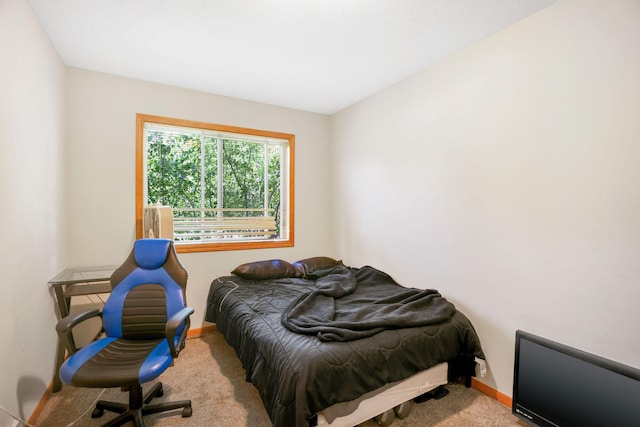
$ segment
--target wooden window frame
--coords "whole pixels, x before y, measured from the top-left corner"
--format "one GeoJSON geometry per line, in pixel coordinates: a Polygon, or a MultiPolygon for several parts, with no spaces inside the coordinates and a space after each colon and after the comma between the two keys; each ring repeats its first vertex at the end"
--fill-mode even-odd
{"type": "Polygon", "coordinates": [[[224,242],[182,243],[176,242],[175,246],[178,253],[257,249],[277,248],[294,246],[295,227],[294,179],[295,163],[295,135],[286,133],[261,130],[180,119],[137,113],[136,118],[136,194],[135,216],[136,235],[138,239],[143,237],[143,213],[146,202],[144,198],[144,151],[145,147],[144,134],[145,123],[175,126],[225,132],[255,136],[285,139],[289,141],[288,200],[288,238],[282,239],[257,240],[224,242]]]}

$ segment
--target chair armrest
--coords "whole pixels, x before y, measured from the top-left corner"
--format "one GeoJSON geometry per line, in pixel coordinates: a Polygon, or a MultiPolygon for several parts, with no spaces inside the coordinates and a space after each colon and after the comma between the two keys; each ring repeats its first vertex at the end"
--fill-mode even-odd
{"type": "Polygon", "coordinates": [[[56,330],[60,339],[64,344],[69,353],[73,354],[78,351],[75,345],[72,333],[73,328],[84,321],[94,317],[101,317],[102,313],[100,309],[93,309],[69,315],[59,320],[56,326],[56,330]]]}
{"type": "Polygon", "coordinates": [[[173,358],[177,358],[179,353],[184,347],[186,336],[190,326],[190,321],[189,317],[195,310],[191,307],[186,307],[175,313],[167,322],[165,330],[165,335],[173,358]],[[179,326],[184,323],[184,327],[177,342],[175,340],[175,335],[179,326]]]}

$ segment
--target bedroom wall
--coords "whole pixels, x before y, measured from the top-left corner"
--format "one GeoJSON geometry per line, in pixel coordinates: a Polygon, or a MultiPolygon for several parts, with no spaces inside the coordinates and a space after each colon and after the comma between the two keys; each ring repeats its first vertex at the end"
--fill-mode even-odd
{"type": "Polygon", "coordinates": [[[129,253],[135,238],[135,113],[150,114],[295,134],[295,197],[295,247],[291,248],[179,254],[189,274],[187,300],[196,310],[192,318],[192,327],[202,327],[209,285],[215,277],[228,274],[236,265],[250,261],[277,258],[293,261],[308,256],[333,254],[330,237],[327,207],[330,200],[328,170],[328,116],[298,111],[83,70],[71,68],[67,71],[68,144],[70,247],[70,266],[119,265],[129,253]]]}
{"type": "Polygon", "coordinates": [[[640,202],[640,4],[636,1],[562,1],[331,117],[333,189],[336,199],[333,215],[341,258],[352,265],[370,264],[381,268],[406,285],[439,290],[471,318],[481,338],[489,364],[489,375],[480,381],[511,396],[515,330],[522,329],[640,368],[640,202]]]}
{"type": "MultiPolygon", "coordinates": [[[[52,379],[56,342],[53,300],[46,284],[66,263],[66,240],[64,166],[64,66],[39,26],[27,0],[0,0],[0,198],[2,205],[0,216],[4,238],[0,250],[0,295],[0,369],[1,373],[0,404],[15,415],[28,419],[52,379]]],[[[0,426],[14,425],[12,418],[0,410],[0,426]]]]}

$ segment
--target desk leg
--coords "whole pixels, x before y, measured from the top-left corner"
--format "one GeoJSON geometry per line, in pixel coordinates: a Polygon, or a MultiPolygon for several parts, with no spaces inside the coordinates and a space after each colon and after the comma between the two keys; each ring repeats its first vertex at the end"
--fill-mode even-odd
{"type": "MultiPolygon", "coordinates": [[[[59,370],[65,359],[66,354],[66,350],[64,345],[58,336],[57,342],[56,355],[53,378],[52,392],[57,392],[61,390],[62,384],[59,375],[59,370]]],[[[53,285],[57,304],[59,319],[66,317],[69,313],[70,298],[66,298],[64,295],[63,285],[59,284],[53,285]]]]}
{"type": "Polygon", "coordinates": [[[53,380],[52,391],[54,393],[60,391],[62,387],[62,385],[59,374],[59,370],[65,359],[66,354],[66,350],[60,339],[58,339],[56,352],[55,371],[53,376],[53,380]]]}

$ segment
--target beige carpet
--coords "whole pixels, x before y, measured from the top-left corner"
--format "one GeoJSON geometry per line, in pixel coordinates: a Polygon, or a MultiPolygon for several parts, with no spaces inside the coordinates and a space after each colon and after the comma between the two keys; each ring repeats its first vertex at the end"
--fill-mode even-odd
{"type": "MultiPolygon", "coordinates": [[[[185,348],[173,367],[168,369],[160,378],[164,387],[164,396],[155,401],[192,399],[193,415],[189,418],[181,418],[179,410],[145,417],[146,426],[206,426],[225,427],[248,426],[253,427],[272,426],[255,388],[244,380],[244,371],[239,360],[232,349],[217,331],[201,337],[189,339],[185,348]]],[[[458,383],[445,386],[451,393],[440,400],[430,400],[420,404],[412,403],[412,410],[407,418],[394,420],[392,427],[406,427],[515,426],[522,427],[527,425],[511,415],[509,408],[473,389],[468,389],[458,383]]],[[[44,427],[62,427],[77,419],[75,426],[98,426],[116,415],[107,412],[99,419],[90,418],[93,403],[101,393],[102,389],[81,389],[64,386],[61,392],[53,394],[40,415],[36,425],[44,427]]],[[[117,389],[107,389],[100,399],[126,402],[126,394],[117,389]]],[[[368,427],[378,426],[375,422],[369,421],[361,425],[368,427]]]]}

